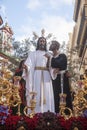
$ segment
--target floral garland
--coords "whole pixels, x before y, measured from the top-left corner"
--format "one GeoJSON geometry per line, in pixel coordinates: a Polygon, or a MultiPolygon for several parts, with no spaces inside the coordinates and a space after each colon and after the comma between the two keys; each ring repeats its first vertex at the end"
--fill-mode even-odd
{"type": "Polygon", "coordinates": [[[32,118],[30,118],[26,116],[9,116],[7,120],[6,119],[6,124],[5,124],[7,129],[5,130],[15,130],[22,126],[23,127],[27,130],[28,130],[28,128],[31,130],[35,130],[33,129],[37,126],[38,116],[36,115],[32,118]]]}
{"type": "Polygon", "coordinates": [[[5,119],[4,126],[4,127],[0,129],[1,130],[19,130],[24,128],[26,130],[74,130],[76,128],[80,130],[86,130],[87,128],[87,118],[86,116],[76,117],[71,117],[71,118],[66,120],[61,116],[58,114],[53,113],[48,111],[48,112],[34,114],[36,115],[32,118],[30,118],[26,116],[24,116],[10,115],[5,119]]]}

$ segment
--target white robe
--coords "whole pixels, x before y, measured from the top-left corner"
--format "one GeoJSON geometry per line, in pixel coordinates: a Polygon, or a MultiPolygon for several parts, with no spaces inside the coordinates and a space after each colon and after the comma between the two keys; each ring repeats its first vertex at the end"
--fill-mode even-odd
{"type": "Polygon", "coordinates": [[[25,63],[25,64],[28,68],[28,71],[26,76],[28,76],[24,79],[26,79],[26,89],[27,105],[29,106],[30,95],[29,92],[33,91],[37,92],[36,99],[36,103],[37,101],[35,111],[36,113],[40,112],[44,113],[43,112],[49,111],[48,110],[52,112],[54,112],[54,100],[53,91],[52,82],[50,74],[50,72],[46,70],[35,70],[35,67],[46,67],[47,62],[47,58],[43,55],[47,52],[38,50],[37,51],[31,52],[30,53],[25,63]],[[44,105],[44,101],[45,99],[45,103],[44,105]]]}

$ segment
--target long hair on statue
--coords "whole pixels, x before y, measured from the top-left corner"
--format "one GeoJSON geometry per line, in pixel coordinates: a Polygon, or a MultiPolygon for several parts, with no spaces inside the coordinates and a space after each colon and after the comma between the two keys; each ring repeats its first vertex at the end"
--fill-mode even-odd
{"type": "Polygon", "coordinates": [[[45,37],[39,37],[37,43],[36,51],[37,50],[39,50],[40,46],[40,40],[45,40],[44,50],[47,51],[47,42],[45,37]]]}

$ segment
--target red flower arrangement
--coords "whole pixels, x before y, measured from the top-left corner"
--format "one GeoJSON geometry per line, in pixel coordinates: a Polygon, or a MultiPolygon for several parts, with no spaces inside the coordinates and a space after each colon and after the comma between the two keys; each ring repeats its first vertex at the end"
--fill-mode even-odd
{"type": "Polygon", "coordinates": [[[8,117],[5,122],[4,128],[2,129],[0,129],[1,130],[19,130],[21,127],[25,129],[26,130],[74,130],[74,128],[78,128],[80,130],[87,130],[87,117],[73,117],[69,119],[66,120],[62,117],[61,116],[54,113],[48,111],[48,112],[43,113],[39,113],[35,114],[36,115],[32,118],[31,118],[24,116],[19,116],[15,115],[17,116],[12,115],[8,116],[8,117]]]}
{"type": "MultiPolygon", "coordinates": [[[[15,130],[22,125],[25,127],[30,129],[31,130],[32,130],[36,127],[38,119],[38,117],[36,115],[32,118],[31,118],[24,116],[11,116],[13,115],[9,116],[7,120],[6,121],[6,125],[5,123],[6,127],[6,130],[15,130]]],[[[27,128],[26,130],[28,130],[27,128]]]]}

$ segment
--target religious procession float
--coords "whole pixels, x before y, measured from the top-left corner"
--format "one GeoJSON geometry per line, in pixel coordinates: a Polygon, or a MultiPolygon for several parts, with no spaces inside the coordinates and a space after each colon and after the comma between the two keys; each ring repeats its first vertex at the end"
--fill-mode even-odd
{"type": "Polygon", "coordinates": [[[21,78],[20,76],[15,76],[14,79],[14,83],[12,80],[13,75],[11,71],[8,68],[8,60],[5,59],[1,59],[0,62],[0,130],[86,130],[87,128],[87,77],[85,76],[84,75],[84,80],[79,80],[77,83],[77,87],[78,91],[75,90],[73,104],[73,111],[69,108],[66,107],[66,95],[63,93],[60,94],[60,112],[58,113],[57,114],[49,111],[42,113],[35,113],[36,101],[37,92],[30,92],[31,98],[29,102],[30,102],[30,104],[29,106],[25,106],[22,113],[21,112],[21,104],[22,102],[19,94],[19,90],[20,86],[19,87],[19,82],[21,78]],[[13,114],[13,108],[17,110],[16,113],[17,114],[13,114]],[[29,113],[26,112],[29,110],[29,113]]]}

